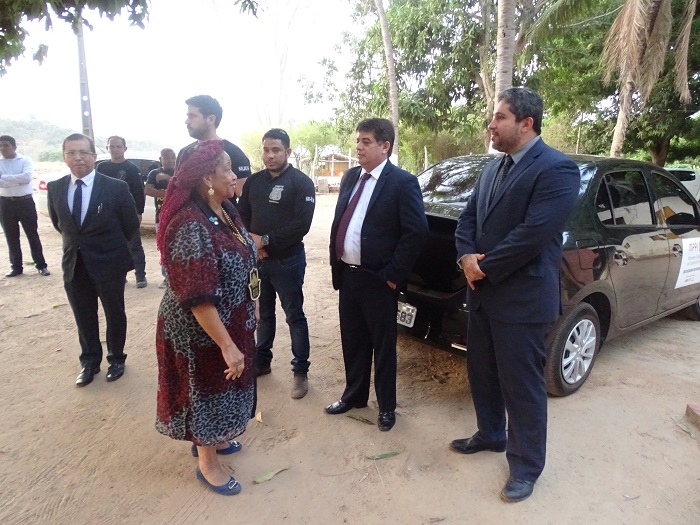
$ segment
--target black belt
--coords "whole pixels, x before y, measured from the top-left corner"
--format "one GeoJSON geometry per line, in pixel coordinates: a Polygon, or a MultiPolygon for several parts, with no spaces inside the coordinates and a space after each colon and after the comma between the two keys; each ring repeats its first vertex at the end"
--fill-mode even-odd
{"type": "Polygon", "coordinates": [[[365,271],[363,267],[359,265],[355,265],[346,263],[342,260],[341,262],[345,268],[346,268],[351,272],[358,272],[365,271]]]}
{"type": "Polygon", "coordinates": [[[15,200],[19,200],[32,199],[32,194],[27,194],[29,195],[17,196],[7,196],[9,197],[4,196],[0,196],[0,199],[15,200]]]}

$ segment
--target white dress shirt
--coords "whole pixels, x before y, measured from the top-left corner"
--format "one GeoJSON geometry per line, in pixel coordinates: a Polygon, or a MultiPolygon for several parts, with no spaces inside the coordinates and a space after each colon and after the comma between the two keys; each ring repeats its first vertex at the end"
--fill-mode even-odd
{"type": "Polygon", "coordinates": [[[19,197],[33,194],[32,180],[33,172],[33,166],[30,159],[19,154],[12,158],[0,158],[0,196],[5,197],[19,197]]]}
{"type": "MultiPolygon", "coordinates": [[[[348,226],[347,232],[344,241],[344,252],[341,260],[348,264],[357,265],[361,265],[361,230],[371,197],[377,182],[387,162],[386,160],[369,172],[371,177],[366,181],[361,195],[348,226]]],[[[350,199],[355,194],[361,183],[362,175],[367,172],[363,170],[351,194],[350,199]]]]}
{"type": "MultiPolygon", "coordinates": [[[[86,215],[90,201],[91,193],[94,186],[95,170],[92,171],[92,172],[81,179],[84,184],[82,191],[81,218],[81,225],[86,217],[86,215]]],[[[78,179],[75,175],[71,174],[71,182],[68,187],[67,196],[67,201],[69,209],[72,214],[73,208],[73,200],[76,189],[76,182],[78,179]]]]}

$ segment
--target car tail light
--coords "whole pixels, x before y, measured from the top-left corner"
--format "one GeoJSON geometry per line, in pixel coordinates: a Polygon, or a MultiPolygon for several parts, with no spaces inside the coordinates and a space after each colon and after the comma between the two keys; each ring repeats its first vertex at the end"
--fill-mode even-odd
{"type": "Polygon", "coordinates": [[[39,183],[38,187],[40,191],[47,191],[47,185],[45,181],[41,180],[39,183]]]}

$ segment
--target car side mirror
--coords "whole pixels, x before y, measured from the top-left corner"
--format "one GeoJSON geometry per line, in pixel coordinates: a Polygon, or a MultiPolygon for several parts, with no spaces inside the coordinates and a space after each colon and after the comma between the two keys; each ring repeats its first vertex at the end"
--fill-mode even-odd
{"type": "Polygon", "coordinates": [[[680,212],[666,218],[666,223],[670,228],[672,233],[679,236],[698,228],[700,225],[694,215],[684,212],[680,212]]]}

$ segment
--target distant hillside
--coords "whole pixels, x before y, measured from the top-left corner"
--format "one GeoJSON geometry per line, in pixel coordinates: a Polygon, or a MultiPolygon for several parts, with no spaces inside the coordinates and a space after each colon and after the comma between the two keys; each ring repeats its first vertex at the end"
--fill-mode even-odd
{"type": "MultiPolygon", "coordinates": [[[[20,121],[0,118],[0,135],[10,135],[16,139],[19,152],[31,158],[35,161],[62,161],[61,149],[64,138],[73,133],[81,131],[80,129],[70,129],[61,127],[47,121],[32,119],[20,121]]],[[[157,152],[164,146],[155,142],[147,141],[132,141],[126,137],[129,148],[135,151],[150,152],[157,152]]],[[[108,137],[96,136],[97,153],[106,152],[105,145],[108,137]]]]}

